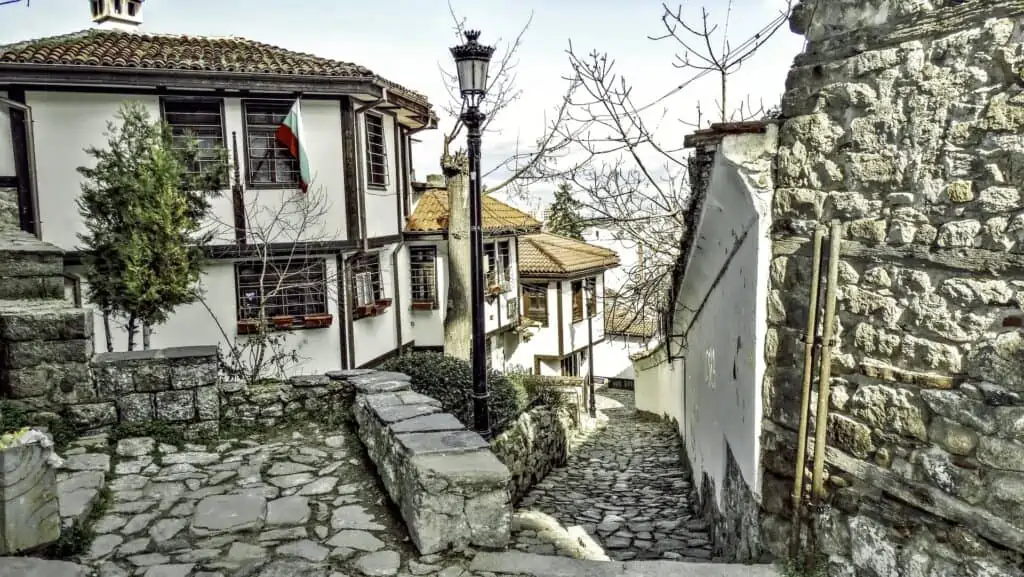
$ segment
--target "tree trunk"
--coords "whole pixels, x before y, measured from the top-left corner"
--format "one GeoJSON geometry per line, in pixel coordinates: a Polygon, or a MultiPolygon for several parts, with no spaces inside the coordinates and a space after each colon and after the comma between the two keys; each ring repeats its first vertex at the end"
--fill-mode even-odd
{"type": "Polygon", "coordinates": [[[150,350],[150,344],[151,328],[149,324],[143,321],[142,329],[143,345],[143,350],[150,350]]]}
{"type": "Polygon", "coordinates": [[[104,327],[107,352],[114,352],[112,333],[110,319],[110,312],[103,312],[103,323],[104,327]]]}
{"type": "Polygon", "coordinates": [[[460,151],[454,155],[442,158],[442,167],[446,176],[449,201],[448,232],[448,278],[447,311],[444,326],[444,354],[466,360],[470,360],[471,332],[470,274],[471,270],[468,164],[465,154],[460,151]]]}
{"type": "Polygon", "coordinates": [[[128,332],[127,351],[134,351],[135,342],[137,320],[134,313],[129,316],[126,326],[127,334],[128,332]]]}

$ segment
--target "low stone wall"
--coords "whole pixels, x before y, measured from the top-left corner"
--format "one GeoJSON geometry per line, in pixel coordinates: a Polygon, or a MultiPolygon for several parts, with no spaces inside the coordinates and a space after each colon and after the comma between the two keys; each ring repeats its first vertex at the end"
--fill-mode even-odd
{"type": "Polygon", "coordinates": [[[156,420],[187,425],[188,433],[197,435],[218,430],[220,417],[220,396],[217,386],[219,370],[218,351],[217,346],[197,346],[96,354],[91,364],[96,391],[95,403],[70,405],[69,412],[85,427],[96,427],[123,422],[134,423],[156,420]]]}
{"type": "Polygon", "coordinates": [[[353,387],[343,380],[333,379],[326,375],[292,377],[284,381],[270,382],[256,386],[247,386],[240,382],[228,382],[220,384],[221,408],[221,423],[228,425],[259,425],[272,426],[287,418],[295,418],[329,409],[346,415],[351,409],[354,393],[353,387]]]}
{"type": "Polygon", "coordinates": [[[493,439],[490,445],[492,451],[508,468],[511,474],[510,491],[513,504],[518,502],[530,488],[543,479],[552,469],[565,463],[569,453],[569,439],[579,425],[573,411],[565,407],[556,408],[541,406],[523,413],[500,435],[493,439]]]}
{"type": "Polygon", "coordinates": [[[359,435],[392,500],[398,507],[407,525],[412,541],[422,554],[432,554],[451,548],[505,548],[510,540],[511,508],[509,490],[510,476],[508,468],[498,459],[482,436],[466,429],[452,414],[442,412],[439,400],[411,391],[408,376],[398,373],[355,370],[330,373],[330,377],[347,381],[356,389],[353,411],[359,435]]]}

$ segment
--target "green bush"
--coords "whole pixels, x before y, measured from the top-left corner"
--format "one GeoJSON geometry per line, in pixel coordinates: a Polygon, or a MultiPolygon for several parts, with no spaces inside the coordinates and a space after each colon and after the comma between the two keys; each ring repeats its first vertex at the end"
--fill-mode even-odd
{"type": "MultiPolygon", "coordinates": [[[[378,369],[399,372],[410,376],[413,390],[439,400],[445,410],[451,413],[469,428],[473,427],[474,418],[473,403],[473,383],[471,365],[466,361],[434,352],[414,351],[386,361],[378,369]]],[[[500,432],[497,428],[506,424],[520,414],[527,404],[528,398],[523,389],[517,387],[510,378],[492,370],[488,376],[490,396],[489,404],[491,425],[494,433],[500,432]]]]}
{"type": "Polygon", "coordinates": [[[539,375],[533,374],[520,367],[513,367],[506,372],[506,376],[518,390],[522,391],[527,400],[527,404],[535,403],[553,407],[563,406],[567,401],[564,394],[553,388],[566,385],[565,378],[539,375]]]}

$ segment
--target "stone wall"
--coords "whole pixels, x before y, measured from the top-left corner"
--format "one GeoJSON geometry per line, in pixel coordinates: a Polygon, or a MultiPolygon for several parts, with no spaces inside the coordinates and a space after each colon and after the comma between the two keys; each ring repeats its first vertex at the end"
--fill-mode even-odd
{"type": "Polygon", "coordinates": [[[511,474],[510,489],[512,503],[517,503],[533,485],[540,481],[554,468],[565,464],[569,454],[569,441],[573,433],[580,425],[576,409],[539,406],[523,413],[500,435],[492,440],[490,446],[495,455],[507,466],[511,474]]]}
{"type": "Polygon", "coordinates": [[[221,414],[218,384],[219,365],[217,346],[197,346],[96,354],[91,363],[97,397],[90,403],[70,406],[71,413],[94,427],[122,422],[135,423],[157,420],[175,424],[188,425],[186,431],[195,435],[217,431],[221,414]]]}
{"type": "Polygon", "coordinates": [[[511,506],[509,491],[510,477],[508,468],[498,460],[486,441],[478,434],[467,430],[453,415],[443,412],[439,401],[411,390],[408,375],[362,369],[332,373],[331,377],[346,380],[356,389],[353,411],[359,435],[389,494],[407,524],[411,540],[422,554],[433,554],[448,549],[469,547],[498,549],[506,547],[510,538],[511,506]]]}
{"type": "Polygon", "coordinates": [[[774,553],[782,555],[787,537],[802,364],[801,334],[806,324],[810,263],[809,234],[815,224],[839,218],[844,232],[828,440],[830,510],[821,517],[818,546],[831,557],[831,575],[870,577],[894,575],[1019,575],[1024,547],[1024,345],[1020,329],[1024,287],[1024,95],[1019,74],[1024,68],[1024,0],[953,2],[828,0],[801,4],[793,23],[812,40],[792,68],[783,101],[774,214],[772,277],[763,446],[763,536],[774,553]]]}
{"type": "Polygon", "coordinates": [[[249,387],[240,382],[228,382],[220,384],[221,406],[221,422],[226,425],[257,425],[271,426],[279,423],[282,419],[295,418],[328,410],[342,414],[349,414],[355,390],[345,381],[331,378],[326,375],[292,377],[284,381],[276,381],[249,387]]]}

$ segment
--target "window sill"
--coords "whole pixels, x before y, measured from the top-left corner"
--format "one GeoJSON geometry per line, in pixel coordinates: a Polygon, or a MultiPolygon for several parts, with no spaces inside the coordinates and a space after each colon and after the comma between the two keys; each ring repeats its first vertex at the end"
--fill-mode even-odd
{"type": "Polygon", "coordinates": [[[246,188],[250,190],[265,190],[296,191],[301,190],[300,183],[265,183],[259,184],[247,183],[246,188]]]}
{"type": "Polygon", "coordinates": [[[431,301],[414,301],[411,305],[412,310],[417,311],[429,311],[436,310],[437,306],[435,302],[431,301]]]}
{"type": "MultiPolygon", "coordinates": [[[[330,328],[333,323],[333,315],[325,314],[321,315],[291,316],[281,316],[272,318],[266,325],[267,332],[273,332],[330,328]]],[[[260,330],[259,323],[254,320],[238,320],[237,325],[237,334],[242,335],[258,334],[260,330]]]]}
{"type": "Polygon", "coordinates": [[[390,188],[388,184],[371,184],[369,183],[365,186],[369,189],[381,191],[386,191],[390,188]]]}

